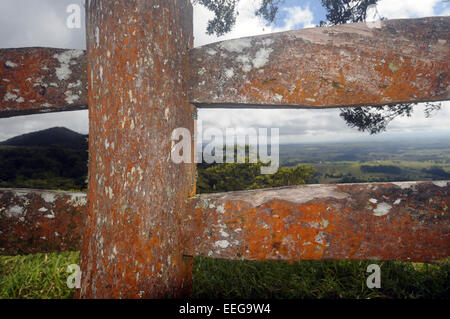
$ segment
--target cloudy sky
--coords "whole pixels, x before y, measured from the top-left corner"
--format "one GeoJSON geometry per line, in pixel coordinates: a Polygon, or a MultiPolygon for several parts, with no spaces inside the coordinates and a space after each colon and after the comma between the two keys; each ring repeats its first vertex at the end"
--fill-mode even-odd
{"type": "MultiPolygon", "coordinates": [[[[387,132],[374,136],[349,128],[339,116],[339,109],[315,110],[228,110],[219,109],[209,110],[203,109],[199,110],[199,117],[203,122],[204,127],[212,126],[222,128],[231,127],[280,128],[281,142],[288,143],[325,142],[363,140],[383,140],[412,137],[419,138],[450,137],[450,102],[444,102],[442,109],[429,119],[424,116],[423,106],[416,107],[412,116],[395,119],[390,125],[387,132]]],[[[85,49],[84,14],[81,29],[70,29],[66,27],[67,7],[71,4],[84,4],[84,0],[0,0],[0,48],[39,46],[80,49],[85,49]]],[[[253,15],[261,0],[241,0],[237,22],[232,32],[222,37],[210,36],[205,34],[207,23],[212,13],[200,6],[194,6],[194,29],[196,46],[222,40],[274,32],[312,27],[325,19],[325,12],[320,4],[320,0],[285,0],[275,23],[269,25],[253,15]]],[[[87,111],[77,111],[18,117],[0,120],[0,141],[21,134],[56,126],[64,126],[84,134],[88,133],[88,118],[87,111]]],[[[421,17],[440,15],[450,15],[450,3],[440,0],[379,0],[378,12],[387,19],[421,17]]]]}

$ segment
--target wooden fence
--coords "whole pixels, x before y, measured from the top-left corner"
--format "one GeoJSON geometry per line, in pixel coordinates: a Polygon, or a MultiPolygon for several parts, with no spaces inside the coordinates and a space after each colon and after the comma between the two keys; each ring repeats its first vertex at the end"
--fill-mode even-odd
{"type": "Polygon", "coordinates": [[[196,170],[192,154],[192,163],[176,164],[169,160],[172,130],[182,127],[194,132],[196,107],[249,108],[321,108],[448,100],[450,96],[448,70],[450,17],[382,21],[378,29],[363,23],[286,32],[227,41],[193,48],[192,9],[189,0],[123,0],[113,1],[87,0],[87,51],[42,48],[0,49],[0,117],[82,109],[89,105],[89,194],[28,190],[0,190],[0,248],[4,254],[81,249],[82,284],[78,296],[82,298],[149,298],[186,296],[190,289],[193,255],[217,258],[267,260],[342,259],[389,259],[411,261],[431,261],[448,257],[450,250],[449,185],[447,181],[304,186],[195,196],[196,170]]]}

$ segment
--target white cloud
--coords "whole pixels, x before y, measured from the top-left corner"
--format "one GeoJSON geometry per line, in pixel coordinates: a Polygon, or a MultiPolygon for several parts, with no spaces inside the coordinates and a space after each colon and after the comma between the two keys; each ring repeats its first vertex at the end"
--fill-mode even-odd
{"type": "Polygon", "coordinates": [[[53,113],[22,116],[0,119],[0,141],[2,141],[21,134],[30,133],[36,131],[58,126],[63,126],[83,134],[87,134],[89,129],[88,110],[83,110],[81,111],[59,112],[53,113]]]}
{"type": "MultiPolygon", "coordinates": [[[[339,109],[317,110],[291,110],[201,109],[198,117],[204,121],[205,126],[216,126],[220,128],[233,127],[279,127],[283,142],[329,141],[367,137],[368,133],[360,133],[355,129],[349,128],[339,116],[339,109]]],[[[79,3],[83,0],[42,0],[38,2],[31,0],[1,0],[0,5],[0,47],[25,46],[51,46],[71,48],[84,48],[84,29],[69,31],[63,24],[67,16],[65,9],[68,3],[79,3]]],[[[194,30],[196,46],[222,40],[312,26],[313,14],[308,6],[283,8],[283,26],[267,26],[265,21],[253,15],[260,4],[260,0],[242,0],[238,8],[240,13],[233,31],[223,37],[209,36],[205,34],[208,21],[213,14],[201,6],[194,6],[194,30]]],[[[83,133],[88,132],[88,120],[87,111],[35,115],[5,119],[0,119],[0,140],[21,134],[55,126],[64,126],[83,133]]],[[[446,102],[442,110],[429,119],[425,118],[422,105],[416,109],[412,118],[397,118],[389,125],[388,132],[380,135],[382,137],[408,132],[412,134],[423,134],[427,132],[439,132],[450,134],[448,123],[450,116],[450,102],[446,102]]],[[[416,16],[430,16],[446,12],[435,12],[439,0],[380,0],[379,11],[381,15],[392,19],[416,16]]]]}
{"type": "Polygon", "coordinates": [[[242,0],[238,5],[237,9],[239,13],[236,19],[236,23],[233,28],[232,31],[220,37],[213,35],[207,35],[206,33],[208,22],[213,16],[213,13],[201,5],[194,5],[194,42],[195,46],[199,46],[214,42],[243,37],[270,33],[274,31],[271,26],[267,26],[265,21],[261,18],[254,15],[260,2],[251,0],[242,0]]]}
{"type": "Polygon", "coordinates": [[[307,7],[303,8],[298,6],[293,6],[295,7],[283,8],[283,11],[287,12],[287,16],[284,20],[284,25],[282,29],[287,30],[292,30],[302,28],[310,28],[316,26],[313,23],[314,17],[313,12],[307,7]]]}
{"type": "Polygon", "coordinates": [[[388,0],[380,0],[377,5],[380,15],[389,19],[397,19],[419,17],[433,16],[436,15],[434,8],[441,0],[394,0],[396,1],[388,0]]]}
{"type": "Polygon", "coordinates": [[[236,19],[236,22],[231,32],[219,37],[212,35],[207,35],[206,32],[208,21],[213,17],[213,13],[201,5],[194,5],[194,45],[199,46],[214,42],[238,38],[291,30],[310,27],[314,27],[313,21],[315,16],[308,6],[303,7],[297,6],[280,9],[287,14],[283,21],[284,26],[278,26],[268,25],[266,21],[260,17],[255,16],[255,12],[260,6],[261,0],[256,1],[252,0],[241,0],[238,5],[237,10],[239,14],[236,19]]]}

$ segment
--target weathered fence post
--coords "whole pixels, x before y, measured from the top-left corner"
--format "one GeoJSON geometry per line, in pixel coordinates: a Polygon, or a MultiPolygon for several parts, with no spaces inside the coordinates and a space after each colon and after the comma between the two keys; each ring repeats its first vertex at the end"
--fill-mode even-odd
{"type": "Polygon", "coordinates": [[[192,7],[189,0],[124,0],[112,1],[90,0],[86,2],[87,18],[87,51],[89,91],[88,95],[90,132],[89,148],[90,152],[88,204],[81,253],[82,280],[80,298],[158,298],[183,296],[189,283],[188,267],[183,261],[183,216],[188,213],[188,198],[194,194],[195,164],[174,164],[170,158],[172,131],[179,126],[193,131],[193,118],[194,106],[188,103],[188,51],[193,46],[192,7]]]}

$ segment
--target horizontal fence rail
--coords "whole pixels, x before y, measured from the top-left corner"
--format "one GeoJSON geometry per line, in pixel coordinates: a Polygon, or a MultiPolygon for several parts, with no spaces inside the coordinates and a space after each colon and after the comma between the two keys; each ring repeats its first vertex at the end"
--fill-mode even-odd
{"type": "Polygon", "coordinates": [[[348,184],[332,185],[313,185],[261,190],[202,195],[193,200],[194,210],[191,224],[192,230],[190,250],[191,255],[231,259],[272,260],[300,261],[306,259],[358,259],[418,261],[430,261],[445,258],[450,255],[450,221],[448,207],[450,207],[450,185],[446,182],[403,182],[397,183],[348,184]]]}
{"type": "Polygon", "coordinates": [[[65,111],[87,109],[87,96],[86,55],[83,50],[71,50],[48,48],[22,48],[18,49],[0,49],[0,117],[6,117],[44,112],[65,111]]]}
{"type": "Polygon", "coordinates": [[[86,195],[82,193],[75,193],[55,191],[24,189],[0,189],[0,254],[6,255],[25,254],[43,252],[75,250],[79,249],[82,230],[82,220],[86,207],[86,195]]]}
{"type": "MultiPolygon", "coordinates": [[[[418,261],[436,261],[450,256],[450,181],[434,182],[415,182],[321,185],[313,185],[213,194],[203,194],[191,199],[193,208],[184,221],[187,231],[185,255],[233,259],[297,261],[315,259],[364,259],[418,261]]],[[[78,249],[81,232],[81,217],[85,210],[86,198],[84,194],[51,191],[1,189],[0,194],[0,255],[17,254],[78,249]]]]}
{"type": "Polygon", "coordinates": [[[382,21],[380,29],[365,23],[350,24],[277,33],[210,44],[191,52],[191,100],[200,107],[225,107],[264,106],[272,108],[300,107],[311,108],[370,105],[381,105],[405,102],[417,102],[446,100],[450,98],[448,67],[450,59],[450,17],[382,21]]]}
{"type": "MultiPolygon", "coordinates": [[[[196,48],[190,50],[190,101],[200,107],[223,107],[312,108],[369,105],[381,105],[408,102],[440,101],[450,99],[450,86],[448,73],[450,57],[450,17],[433,17],[418,19],[390,20],[381,22],[382,27],[378,28],[364,23],[298,30],[220,42],[196,48]]],[[[22,48],[18,49],[0,49],[0,117],[47,112],[87,109],[87,90],[86,55],[84,51],[46,48],[22,48]]]]}

